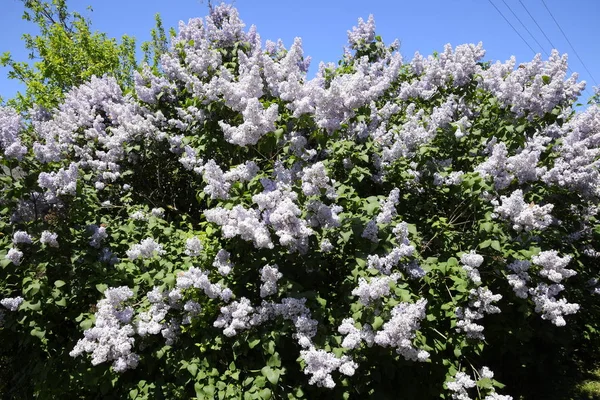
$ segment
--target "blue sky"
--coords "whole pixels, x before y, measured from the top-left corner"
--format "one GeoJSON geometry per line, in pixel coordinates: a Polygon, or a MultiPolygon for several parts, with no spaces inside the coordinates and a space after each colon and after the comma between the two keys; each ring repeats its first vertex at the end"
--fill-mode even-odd
{"type": "MultiPolygon", "coordinates": [[[[514,31],[492,4],[498,8],[536,52],[550,52],[551,46],[522,5],[526,7],[555,47],[562,53],[568,53],[570,69],[579,73],[580,79],[587,81],[587,89],[580,100],[586,100],[592,94],[592,86],[600,85],[600,44],[597,27],[600,10],[600,0],[543,0],[585,65],[578,59],[541,0],[397,0],[393,1],[315,0],[288,1],[284,0],[236,0],[234,3],[247,26],[256,25],[263,40],[281,38],[288,48],[297,36],[303,39],[305,54],[312,56],[311,71],[315,71],[319,61],[337,61],[342,54],[347,34],[359,17],[366,19],[370,13],[374,15],[378,33],[387,44],[398,38],[401,42],[400,50],[406,61],[410,61],[416,50],[427,56],[436,50],[441,51],[446,43],[454,45],[483,41],[487,60],[505,60],[514,54],[519,62],[530,61],[535,54],[514,31]],[[538,45],[511,12],[516,14],[543,47],[538,45]]],[[[70,7],[91,18],[93,29],[105,32],[111,37],[119,37],[124,34],[135,36],[139,43],[149,39],[149,32],[154,24],[154,13],[160,13],[166,28],[177,27],[179,21],[207,15],[207,2],[198,0],[69,0],[70,7]],[[88,5],[93,8],[93,12],[85,11],[88,5]]],[[[20,37],[24,32],[34,32],[34,27],[21,19],[23,8],[20,0],[2,0],[3,9],[0,15],[0,52],[10,51],[16,60],[26,60],[27,56],[20,37]]],[[[9,98],[21,87],[6,78],[6,69],[0,68],[0,97],[9,98]]]]}

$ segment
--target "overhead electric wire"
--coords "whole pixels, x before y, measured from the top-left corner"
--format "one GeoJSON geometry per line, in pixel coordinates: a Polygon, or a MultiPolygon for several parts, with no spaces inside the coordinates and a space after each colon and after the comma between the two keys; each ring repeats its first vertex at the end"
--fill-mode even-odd
{"type": "Polygon", "coordinates": [[[511,27],[514,31],[523,41],[531,50],[534,54],[538,54],[537,53],[532,47],[518,31],[512,24],[496,6],[491,0],[488,0],[488,1],[504,19],[511,27]]]}
{"type": "MultiPolygon", "coordinates": [[[[519,0],[519,2],[524,9],[546,39],[550,44],[553,49],[557,49],[557,47],[553,44],[551,40],[537,21],[525,5],[522,0],[519,0]]],[[[583,90],[588,93],[589,96],[593,96],[592,95],[587,87],[583,90]]],[[[574,73],[570,66],[567,66],[568,70],[570,73],[574,73]]]]}
{"type": "Polygon", "coordinates": [[[525,5],[522,1],[523,0],[519,0],[520,3],[525,10],[536,25],[541,32],[548,41],[553,49],[556,49],[556,47],[552,42],[548,36],[546,34],[542,28],[538,23],[537,21],[529,11],[525,5]]]}
{"type": "Polygon", "coordinates": [[[544,6],[552,18],[564,37],[578,59],[583,66],[586,71],[592,79],[597,86],[597,82],[575,49],[568,38],[556,19],[546,4],[544,0],[541,0],[544,6]]]}
{"type": "Polygon", "coordinates": [[[529,30],[527,27],[512,9],[508,3],[504,0],[502,0],[502,1],[512,14],[522,26],[538,45],[542,50],[546,56],[549,56],[548,52],[545,50],[544,46],[542,46],[536,38],[529,30]]]}

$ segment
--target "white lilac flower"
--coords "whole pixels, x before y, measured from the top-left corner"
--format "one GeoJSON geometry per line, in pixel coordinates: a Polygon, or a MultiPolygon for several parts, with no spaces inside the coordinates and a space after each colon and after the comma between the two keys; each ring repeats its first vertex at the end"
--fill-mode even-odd
{"type": "Polygon", "coordinates": [[[537,255],[532,257],[533,264],[543,267],[539,272],[539,275],[546,278],[555,283],[559,283],[564,279],[571,277],[577,274],[576,271],[565,268],[570,262],[572,257],[568,255],[562,257],[558,256],[558,252],[554,250],[549,251],[542,251],[537,255]]]}
{"type": "Polygon", "coordinates": [[[361,333],[359,329],[354,326],[355,322],[353,318],[346,318],[338,328],[338,332],[345,336],[341,346],[348,349],[353,349],[359,346],[361,342],[361,333]]]}
{"type": "Polygon", "coordinates": [[[164,216],[165,210],[162,208],[154,208],[152,209],[151,210],[151,214],[155,217],[159,218],[163,218],[164,216]]]}
{"type": "Polygon", "coordinates": [[[200,304],[194,301],[190,300],[185,303],[183,308],[185,312],[185,315],[182,321],[182,324],[187,324],[191,323],[191,319],[196,316],[199,315],[202,310],[202,308],[200,304]]]}
{"type": "Polygon", "coordinates": [[[358,48],[362,45],[363,46],[368,44],[375,40],[375,24],[374,20],[373,15],[370,15],[366,23],[362,18],[359,18],[358,23],[358,27],[353,27],[351,31],[348,31],[348,42],[351,48],[358,48]]]}
{"type": "Polygon", "coordinates": [[[58,235],[59,234],[48,231],[43,231],[40,240],[41,243],[53,247],[59,247],[59,245],[57,239],[58,235]]]}
{"type": "Polygon", "coordinates": [[[140,359],[133,351],[135,329],[131,323],[133,315],[133,309],[123,304],[133,296],[133,291],[126,287],[108,288],[104,293],[105,298],[98,303],[95,315],[95,326],[84,331],[84,338],[79,340],[73,350],[69,353],[71,357],[76,357],[84,353],[92,353],[92,365],[97,365],[104,362],[113,362],[113,368],[117,373],[136,368],[140,359]]]}
{"type": "Polygon", "coordinates": [[[276,294],[278,289],[277,281],[284,275],[279,272],[277,265],[269,266],[271,265],[267,265],[262,267],[260,271],[261,275],[260,280],[261,278],[262,283],[260,287],[260,296],[263,298],[273,294],[276,294]]]}
{"type": "Polygon", "coordinates": [[[260,170],[260,169],[256,163],[252,161],[248,161],[245,163],[237,166],[224,174],[224,179],[228,182],[248,182],[254,178],[260,170]]]}
{"type": "Polygon", "coordinates": [[[377,243],[379,239],[378,238],[378,232],[379,230],[375,219],[373,219],[368,222],[361,236],[375,243],[377,243]]]}
{"type": "Polygon", "coordinates": [[[537,54],[532,62],[520,64],[516,69],[516,61],[514,57],[504,63],[497,62],[486,69],[480,71],[479,86],[492,93],[500,102],[503,107],[508,108],[518,117],[526,116],[529,120],[537,116],[541,117],[555,108],[559,104],[574,101],[585,87],[585,82],[577,82],[577,73],[566,80],[567,66],[567,55],[560,56],[557,50],[553,50],[548,61],[542,61],[541,55],[537,54]]]}
{"type": "Polygon", "coordinates": [[[308,250],[308,240],[309,236],[313,235],[314,231],[308,227],[307,221],[301,218],[302,212],[297,203],[298,195],[290,189],[284,181],[290,179],[291,171],[281,169],[275,171],[280,176],[276,176],[276,182],[266,179],[261,180],[264,189],[261,193],[257,194],[252,197],[253,202],[257,204],[259,209],[262,213],[263,221],[272,227],[279,238],[280,244],[289,248],[293,251],[298,251],[305,254],[308,250]]]}
{"type": "Polygon", "coordinates": [[[20,135],[23,125],[21,116],[12,108],[8,107],[0,106],[0,148],[2,148],[4,155],[9,158],[15,158],[20,161],[27,152],[27,148],[21,143],[20,135]]]}
{"type": "Polygon", "coordinates": [[[91,246],[96,248],[100,248],[102,241],[108,237],[105,226],[90,225],[89,228],[92,232],[92,236],[90,242],[89,242],[91,246]]]}
{"type": "Polygon", "coordinates": [[[0,299],[0,304],[10,311],[12,312],[16,311],[23,302],[25,300],[20,296],[16,296],[18,297],[10,298],[5,298],[1,300],[0,299]]]}
{"type": "Polygon", "coordinates": [[[265,110],[260,102],[257,98],[249,98],[246,103],[246,107],[242,112],[244,122],[238,126],[232,126],[222,121],[218,121],[219,125],[223,131],[225,140],[231,143],[241,146],[256,145],[261,137],[267,133],[275,130],[275,122],[278,117],[278,107],[275,103],[271,105],[265,110]]]}
{"type": "Polygon", "coordinates": [[[206,185],[203,190],[206,194],[210,195],[211,199],[229,199],[229,191],[231,187],[231,183],[227,182],[224,174],[221,168],[217,165],[215,161],[211,159],[206,163],[202,169],[203,178],[206,185]]]}
{"type": "Polygon", "coordinates": [[[469,307],[456,307],[455,312],[457,319],[456,328],[457,332],[465,332],[468,338],[484,340],[485,338],[483,333],[484,327],[474,322],[483,318],[485,314],[493,314],[501,312],[500,308],[493,304],[502,299],[501,295],[492,293],[489,289],[482,287],[475,289],[471,289],[469,297],[469,307]]]}
{"type": "Polygon", "coordinates": [[[490,370],[487,366],[483,366],[480,371],[480,374],[482,378],[489,379],[493,379],[494,375],[493,371],[490,370]]]}
{"type": "Polygon", "coordinates": [[[501,196],[501,205],[496,205],[494,212],[501,218],[510,221],[513,225],[513,229],[518,232],[522,230],[528,231],[535,230],[544,230],[552,223],[553,219],[550,214],[554,207],[552,204],[547,204],[541,207],[532,203],[528,204],[524,201],[522,190],[516,189],[509,197],[501,196]]]}
{"type": "Polygon", "coordinates": [[[511,181],[513,180],[513,175],[507,171],[508,159],[508,151],[504,142],[496,143],[496,138],[492,138],[488,144],[488,149],[489,155],[483,163],[475,167],[474,171],[479,173],[482,177],[492,177],[497,190],[502,190],[509,186],[511,181]]]}
{"type": "Polygon", "coordinates": [[[366,324],[360,330],[354,326],[355,322],[353,318],[346,318],[338,328],[338,332],[346,336],[342,342],[342,347],[349,349],[356,349],[363,341],[370,347],[374,344],[375,334],[370,325],[366,324]]]}
{"type": "Polygon", "coordinates": [[[48,201],[55,201],[55,198],[60,195],[75,195],[77,188],[78,169],[76,163],[71,163],[68,169],[60,169],[56,172],[47,173],[45,172],[40,173],[38,180],[39,187],[49,189],[46,197],[48,201]]]}
{"type": "Polygon", "coordinates": [[[516,295],[521,298],[527,298],[529,289],[527,286],[527,282],[530,281],[530,277],[528,271],[531,265],[531,262],[524,260],[516,260],[511,263],[507,265],[507,269],[514,273],[507,276],[507,278],[509,283],[512,287],[516,295]]]}
{"type": "Polygon", "coordinates": [[[568,303],[566,298],[556,299],[556,297],[565,287],[561,284],[554,284],[548,285],[540,282],[537,287],[529,289],[529,293],[535,304],[535,311],[541,314],[542,319],[548,320],[557,326],[566,326],[566,321],[563,316],[577,313],[580,307],[577,303],[568,303]]]}
{"type": "Polygon", "coordinates": [[[203,162],[202,158],[197,158],[197,152],[193,148],[188,145],[184,146],[184,151],[182,155],[179,159],[179,161],[183,166],[187,170],[192,170],[196,171],[196,169],[201,167],[203,162]]]}
{"type": "Polygon", "coordinates": [[[217,319],[213,324],[214,327],[223,328],[223,334],[228,337],[234,336],[241,330],[248,330],[251,326],[251,319],[254,309],[251,305],[249,299],[243,297],[238,301],[233,301],[228,305],[221,308],[221,313],[217,319]]]}
{"type": "Polygon", "coordinates": [[[138,210],[133,213],[130,216],[131,219],[139,221],[147,221],[148,219],[147,215],[142,211],[140,210],[138,210]]]}
{"type": "Polygon", "coordinates": [[[340,218],[338,214],[343,211],[342,207],[337,205],[329,206],[317,200],[308,202],[307,209],[311,211],[307,219],[312,227],[317,227],[332,228],[339,227],[341,224],[340,218]]]}
{"type": "Polygon", "coordinates": [[[600,172],[598,168],[599,140],[597,134],[600,130],[600,106],[589,106],[585,111],[579,113],[560,127],[556,124],[548,128],[549,131],[556,131],[553,137],[562,137],[561,143],[556,146],[558,156],[553,163],[553,167],[544,173],[542,180],[547,184],[555,184],[576,192],[587,198],[592,198],[600,196],[600,172]]]}
{"type": "Polygon", "coordinates": [[[325,165],[321,162],[318,162],[308,167],[305,167],[302,171],[302,191],[307,196],[321,195],[321,190],[324,190],[328,198],[335,198],[336,194],[332,185],[333,181],[329,178],[325,169],[325,165]]]}
{"type": "Polygon", "coordinates": [[[218,207],[204,211],[208,222],[216,223],[222,227],[222,236],[225,238],[231,238],[237,236],[246,241],[252,241],[257,248],[273,248],[273,244],[268,230],[264,223],[259,218],[260,215],[258,211],[251,209],[246,209],[240,205],[236,205],[230,210],[218,207]]]}
{"type": "Polygon", "coordinates": [[[474,388],[476,386],[476,382],[472,379],[466,373],[459,371],[454,375],[454,380],[446,383],[447,388],[452,392],[452,399],[459,400],[470,400],[471,398],[468,394],[468,389],[474,388]]]}
{"type": "Polygon", "coordinates": [[[32,239],[30,235],[27,232],[23,231],[16,231],[13,236],[13,241],[12,239],[13,244],[30,244],[32,243],[32,239]]]}
{"type": "Polygon", "coordinates": [[[464,173],[463,171],[454,171],[447,174],[442,174],[437,172],[433,174],[434,180],[434,185],[439,186],[443,185],[448,186],[458,185],[462,182],[464,173]]]}
{"type": "Polygon", "coordinates": [[[421,299],[414,303],[402,302],[394,307],[391,312],[392,318],[384,324],[382,330],[377,332],[374,339],[375,343],[383,347],[395,347],[397,353],[403,356],[406,360],[419,361],[423,362],[429,359],[429,353],[424,350],[419,350],[413,346],[412,341],[415,337],[415,333],[420,327],[420,321],[426,317],[426,311],[427,300],[421,299]]]}
{"type": "Polygon", "coordinates": [[[381,206],[380,212],[375,219],[378,224],[387,224],[391,222],[393,218],[397,215],[396,206],[399,202],[399,196],[400,192],[399,189],[395,188],[390,193],[388,197],[385,201],[380,202],[381,206]]]}
{"type": "MultiPolygon", "coordinates": [[[[369,255],[367,261],[369,268],[373,268],[378,270],[387,276],[392,273],[392,269],[398,266],[403,258],[409,257],[413,255],[415,251],[415,247],[409,243],[408,236],[408,225],[405,223],[401,223],[396,226],[393,231],[397,240],[400,244],[392,249],[386,256],[382,257],[375,255],[369,255]]],[[[411,279],[417,279],[425,276],[425,272],[414,260],[407,263],[402,263],[401,266],[411,279]]]]}
{"type": "Polygon", "coordinates": [[[323,239],[320,244],[320,251],[327,253],[331,252],[334,248],[333,244],[331,243],[329,239],[323,239]]]}
{"type": "Polygon", "coordinates": [[[15,248],[10,248],[5,257],[5,258],[9,260],[15,265],[20,265],[22,261],[24,253],[19,250],[15,248]]]}
{"type": "Polygon", "coordinates": [[[513,397],[508,395],[501,395],[495,392],[490,394],[489,394],[483,399],[486,400],[513,400],[513,397]]]}
{"type": "Polygon", "coordinates": [[[213,284],[208,277],[207,273],[195,267],[191,267],[188,271],[183,272],[179,274],[176,280],[176,289],[183,290],[193,288],[201,289],[208,297],[212,299],[219,298],[227,303],[232,295],[232,294],[230,289],[221,287],[219,284],[213,284]]]}
{"type": "Polygon", "coordinates": [[[140,258],[151,258],[155,256],[160,256],[165,253],[162,246],[158,243],[152,238],[146,238],[139,243],[132,246],[126,253],[130,260],[134,260],[140,258]]]}
{"type": "Polygon", "coordinates": [[[224,276],[228,275],[231,271],[234,266],[230,260],[230,253],[223,249],[220,249],[217,253],[214,260],[212,265],[217,268],[218,272],[224,276]]]}
{"type": "Polygon", "coordinates": [[[305,374],[310,375],[309,384],[329,388],[335,387],[335,383],[332,378],[331,373],[337,370],[342,373],[349,376],[353,375],[358,365],[345,355],[338,359],[333,353],[322,350],[318,350],[311,346],[309,349],[300,351],[300,355],[306,365],[304,371],[305,374]]]}
{"type": "Polygon", "coordinates": [[[189,256],[195,257],[200,255],[202,250],[203,250],[203,246],[202,243],[198,237],[194,236],[195,237],[189,238],[186,240],[185,249],[184,253],[189,256]]]}
{"type": "Polygon", "coordinates": [[[467,272],[468,277],[476,284],[481,284],[481,279],[478,268],[483,262],[483,256],[479,255],[473,250],[471,250],[470,253],[466,253],[461,256],[461,261],[463,270],[467,272]]]}
{"type": "Polygon", "coordinates": [[[372,277],[369,282],[364,278],[359,278],[359,285],[352,291],[352,295],[359,297],[361,303],[367,306],[371,305],[375,301],[390,294],[390,283],[396,283],[400,276],[397,273],[390,276],[376,277],[372,277]]]}

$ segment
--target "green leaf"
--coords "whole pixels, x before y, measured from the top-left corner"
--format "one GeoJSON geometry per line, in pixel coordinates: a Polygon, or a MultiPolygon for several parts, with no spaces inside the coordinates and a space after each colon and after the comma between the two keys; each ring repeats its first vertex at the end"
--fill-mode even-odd
{"type": "Polygon", "coordinates": [[[483,249],[488,247],[492,244],[492,240],[490,239],[489,239],[479,244],[479,248],[483,249]]]}
{"type": "Polygon", "coordinates": [[[43,339],[45,335],[45,330],[42,330],[38,327],[33,328],[30,333],[31,335],[40,339],[43,339]]]}
{"type": "Polygon", "coordinates": [[[495,240],[491,242],[491,248],[497,251],[501,251],[501,246],[499,241],[497,240],[495,240]]]}
{"type": "Polygon", "coordinates": [[[58,288],[59,288],[65,285],[66,284],[65,282],[61,280],[58,280],[54,282],[54,285],[58,288]]]}
{"type": "Polygon", "coordinates": [[[281,365],[281,360],[279,354],[280,353],[275,352],[269,359],[266,364],[270,367],[280,367],[281,365]]]}
{"type": "Polygon", "coordinates": [[[108,285],[102,283],[100,284],[96,284],[95,287],[100,293],[104,293],[108,288],[108,285]]]}
{"type": "Polygon", "coordinates": [[[261,370],[262,375],[266,377],[269,381],[271,384],[276,385],[279,380],[280,375],[280,371],[278,369],[274,369],[268,366],[264,366],[261,370]]]}
{"type": "Polygon", "coordinates": [[[187,365],[187,369],[190,374],[194,377],[196,377],[198,369],[198,365],[193,363],[191,363],[187,365]]]}
{"type": "Polygon", "coordinates": [[[373,321],[372,326],[373,330],[377,330],[378,329],[383,325],[384,321],[380,316],[376,316],[373,321]]]}
{"type": "Polygon", "coordinates": [[[59,300],[55,301],[55,304],[62,307],[66,307],[67,305],[66,297],[65,299],[64,297],[59,300]]]}
{"type": "Polygon", "coordinates": [[[272,393],[270,389],[268,388],[266,388],[260,391],[260,399],[264,400],[268,400],[272,398],[272,393]]]}

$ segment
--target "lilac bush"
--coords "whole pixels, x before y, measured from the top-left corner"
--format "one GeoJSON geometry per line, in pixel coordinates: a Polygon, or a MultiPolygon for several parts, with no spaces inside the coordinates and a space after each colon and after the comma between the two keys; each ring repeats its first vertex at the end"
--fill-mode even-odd
{"type": "Polygon", "coordinates": [[[30,382],[28,390],[42,398],[86,398],[100,386],[102,395],[135,398],[351,398],[412,396],[419,389],[419,398],[500,399],[533,395],[514,386],[528,361],[561,362],[564,344],[581,349],[599,344],[598,334],[588,319],[599,317],[597,281],[599,172],[600,112],[597,104],[577,113],[572,106],[584,87],[575,74],[567,78],[567,58],[554,51],[547,61],[537,55],[531,63],[487,63],[482,45],[445,46],[443,52],[403,61],[395,43],[387,47],[376,33],[373,17],[349,31],[346,51],[339,64],[320,65],[318,75],[310,80],[300,38],[289,47],[261,39],[254,26],[246,30],[234,6],[219,5],[207,17],[181,24],[157,70],[146,66],[135,73],[133,87],[124,91],[111,76],[96,77],[68,92],[58,108],[23,119],[11,108],[0,107],[1,192],[4,212],[0,213],[2,339],[32,360],[22,370],[30,382]],[[52,381],[27,366],[42,361],[52,381]]]}

